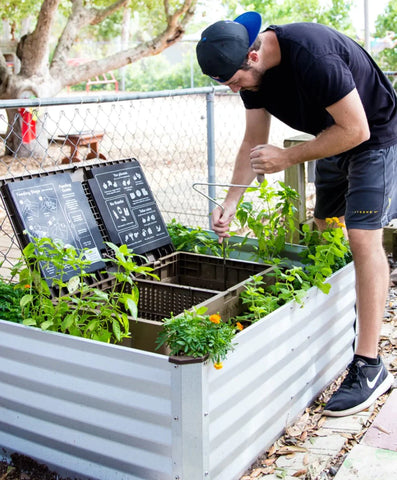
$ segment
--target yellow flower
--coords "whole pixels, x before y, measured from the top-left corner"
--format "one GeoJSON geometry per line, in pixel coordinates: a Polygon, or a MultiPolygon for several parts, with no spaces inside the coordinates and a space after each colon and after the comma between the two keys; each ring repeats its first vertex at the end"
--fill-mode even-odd
{"type": "Polygon", "coordinates": [[[346,228],[346,225],[344,223],[338,222],[337,226],[341,228],[346,228]]]}
{"type": "Polygon", "coordinates": [[[221,318],[220,315],[216,314],[211,314],[213,315],[210,315],[209,320],[213,323],[218,324],[221,322],[221,318]]]}
{"type": "Polygon", "coordinates": [[[332,217],[332,219],[335,223],[339,223],[339,218],[337,217],[332,217]]]}
{"type": "Polygon", "coordinates": [[[237,322],[236,325],[237,330],[242,331],[244,329],[243,325],[239,322],[237,322]]]}
{"type": "Polygon", "coordinates": [[[332,224],[334,220],[331,218],[327,218],[325,219],[326,223],[331,224],[332,224]]]}
{"type": "Polygon", "coordinates": [[[223,364],[221,362],[218,362],[214,363],[214,368],[217,369],[221,369],[223,368],[223,364]]]}

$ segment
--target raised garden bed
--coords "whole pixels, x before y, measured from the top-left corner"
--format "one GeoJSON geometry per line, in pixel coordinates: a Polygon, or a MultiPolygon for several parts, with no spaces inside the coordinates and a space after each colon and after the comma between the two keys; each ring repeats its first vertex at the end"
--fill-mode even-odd
{"type": "MultiPolygon", "coordinates": [[[[309,289],[302,305],[289,302],[237,334],[235,349],[229,353],[222,369],[217,371],[205,358],[170,357],[166,350],[156,351],[154,341],[161,326],[161,318],[178,309],[206,306],[208,313],[218,313],[225,318],[241,313],[240,293],[246,282],[237,272],[238,259],[229,263],[235,284],[222,285],[223,260],[202,256],[200,264],[215,264],[215,285],[182,285],[192,275],[166,274],[164,283],[138,279],[141,296],[149,302],[139,306],[143,318],[131,321],[132,339],[125,339],[121,346],[42,330],[0,320],[0,444],[6,456],[16,451],[38,460],[61,474],[102,480],[201,480],[207,478],[214,480],[237,479],[247,468],[345,367],[352,358],[355,333],[355,301],[353,264],[349,264],[329,277],[331,289],[328,295],[315,288],[309,289]]],[[[172,265],[174,256],[178,259],[189,255],[168,252],[162,239],[158,252],[165,252],[165,265],[172,265]]],[[[254,274],[267,268],[258,262],[253,269],[254,274]]]]}
{"type": "MultiPolygon", "coordinates": [[[[0,321],[0,444],[8,452],[19,451],[70,475],[100,479],[116,479],[169,480],[177,478],[189,480],[237,478],[345,367],[352,357],[355,326],[354,272],[351,264],[331,276],[331,291],[327,296],[315,288],[309,291],[303,308],[296,304],[286,305],[238,334],[235,350],[229,354],[222,370],[215,370],[209,362],[177,364],[165,354],[97,342],[0,321]]],[[[139,323],[133,326],[133,331],[139,331],[139,323]]]]}

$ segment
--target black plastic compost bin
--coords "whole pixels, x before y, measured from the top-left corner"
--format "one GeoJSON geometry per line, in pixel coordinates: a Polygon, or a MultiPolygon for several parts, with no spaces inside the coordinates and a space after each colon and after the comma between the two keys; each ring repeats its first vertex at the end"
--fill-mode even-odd
{"type": "MultiPolygon", "coordinates": [[[[105,242],[112,242],[119,246],[125,243],[136,255],[137,262],[151,266],[161,281],[140,277],[135,279],[139,292],[138,314],[140,319],[159,328],[161,320],[189,309],[248,279],[252,275],[261,273],[269,267],[258,263],[175,251],[163,219],[139,162],[134,158],[103,163],[70,164],[55,170],[22,176],[1,181],[1,195],[21,250],[29,243],[31,237],[59,239],[80,249],[87,248],[92,261],[90,270],[95,276],[92,285],[103,289],[110,288],[111,276],[107,270],[109,264],[102,261],[103,256],[112,254],[105,242]]],[[[53,273],[51,266],[43,266],[42,273],[50,285],[53,273]]],[[[139,342],[132,345],[141,348],[139,342]]],[[[71,276],[75,273],[71,271],[66,274],[71,276]]]]}

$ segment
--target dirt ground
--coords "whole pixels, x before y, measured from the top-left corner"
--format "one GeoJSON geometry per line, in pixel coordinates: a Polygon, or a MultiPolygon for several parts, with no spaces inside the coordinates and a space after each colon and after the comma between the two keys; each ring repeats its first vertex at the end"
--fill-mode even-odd
{"type": "MultiPolygon", "coordinates": [[[[380,343],[380,352],[383,357],[388,360],[389,369],[396,377],[397,373],[397,263],[390,259],[391,275],[389,294],[384,316],[384,326],[387,326],[388,336],[381,336],[380,343]]],[[[16,453],[11,456],[10,462],[4,461],[0,462],[0,480],[80,480],[75,478],[65,478],[50,470],[46,465],[40,464],[28,457],[16,453]]],[[[308,437],[316,435],[316,431],[321,427],[324,418],[321,413],[324,404],[340,384],[340,377],[323,392],[320,396],[305,412],[307,419],[305,426],[299,437],[290,438],[287,431],[291,431],[291,426],[277,443],[288,445],[292,442],[295,446],[299,446],[299,441],[304,442],[308,437]]],[[[361,433],[349,439],[343,449],[332,461],[330,466],[321,478],[330,480],[334,477],[348,452],[360,439],[365,432],[388,397],[388,392],[377,401],[369,423],[364,425],[361,433]]],[[[241,480],[253,480],[264,475],[272,473],[272,466],[277,457],[284,453],[275,451],[271,448],[252,465],[251,469],[245,473],[241,480]]],[[[301,480],[314,480],[304,472],[300,473],[301,480]]],[[[290,449],[285,450],[291,454],[290,449]]]]}

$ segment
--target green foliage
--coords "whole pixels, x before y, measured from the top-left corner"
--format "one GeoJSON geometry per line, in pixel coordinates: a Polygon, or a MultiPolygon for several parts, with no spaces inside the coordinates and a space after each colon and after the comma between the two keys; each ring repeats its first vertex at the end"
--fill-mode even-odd
{"type": "MultiPolygon", "coordinates": [[[[375,25],[376,28],[375,37],[380,38],[384,38],[388,32],[393,32],[397,33],[397,0],[389,0],[387,5],[383,14],[378,16],[375,25]]],[[[397,48],[387,48],[378,53],[373,55],[380,66],[385,70],[390,70],[394,71],[397,70],[397,48]]]]}
{"type": "Polygon", "coordinates": [[[18,323],[22,323],[22,314],[20,305],[20,301],[24,294],[24,289],[14,285],[6,282],[0,279],[0,319],[4,320],[18,323]]]}
{"type": "Polygon", "coordinates": [[[18,285],[26,290],[20,301],[24,324],[41,328],[43,330],[55,331],[105,342],[119,342],[124,338],[130,336],[128,314],[136,319],[139,296],[138,290],[132,279],[132,273],[150,274],[151,269],[137,265],[134,260],[135,255],[124,245],[119,247],[111,243],[107,244],[114,254],[114,258],[102,260],[112,263],[114,271],[112,285],[108,290],[90,287],[86,280],[95,276],[85,270],[90,263],[85,257],[85,248],[79,252],[74,248],[48,238],[34,239],[23,249],[23,257],[12,270],[12,276],[19,276],[18,285]],[[41,275],[41,268],[51,264],[55,268],[55,273],[52,279],[52,291],[41,275]],[[71,269],[77,273],[68,280],[64,280],[66,271],[71,269]]]}
{"type": "Polygon", "coordinates": [[[302,230],[302,239],[301,243],[309,247],[302,254],[303,260],[306,264],[305,268],[311,279],[311,283],[324,291],[324,288],[329,290],[326,283],[324,284],[325,279],[348,263],[352,261],[352,257],[348,241],[345,237],[343,231],[344,225],[340,223],[338,217],[326,218],[328,228],[322,232],[311,232],[308,225],[303,225],[302,230]]]}
{"type": "MultiPolygon", "coordinates": [[[[263,200],[264,208],[256,212],[252,203],[244,201],[244,195],[240,201],[236,213],[236,219],[242,229],[248,227],[258,241],[257,253],[259,257],[268,261],[278,256],[285,246],[287,239],[291,242],[293,234],[295,230],[294,217],[296,210],[295,203],[298,199],[298,195],[296,191],[282,182],[278,182],[279,188],[271,187],[265,179],[260,186],[259,191],[259,198],[263,200]]],[[[248,192],[253,189],[247,189],[248,192]]]]}
{"type": "MultiPolygon", "coordinates": [[[[192,86],[191,77],[191,66],[193,67],[193,84],[195,88],[215,85],[215,82],[211,80],[208,76],[203,75],[194,56],[193,61],[191,65],[191,57],[193,53],[187,54],[182,62],[172,66],[164,56],[160,56],[145,58],[133,64],[126,67],[125,89],[128,91],[147,91],[170,90],[184,88],[189,88],[192,86]]],[[[116,77],[121,80],[119,72],[116,77]]]]}
{"type": "Polygon", "coordinates": [[[165,319],[163,327],[157,339],[158,348],[165,344],[170,348],[171,355],[184,355],[194,357],[200,357],[208,355],[209,359],[213,361],[216,368],[222,368],[221,361],[225,358],[227,354],[233,347],[233,340],[237,327],[230,322],[223,322],[218,314],[206,315],[207,310],[206,306],[190,311],[185,310],[183,314],[165,319]]]}
{"type": "Polygon", "coordinates": [[[328,25],[346,33],[353,31],[352,23],[349,15],[353,0],[332,0],[331,3],[326,4],[320,0],[268,0],[264,3],[263,0],[241,0],[232,2],[223,0],[223,4],[229,9],[230,18],[234,16],[238,6],[242,6],[246,11],[250,10],[254,10],[261,14],[264,25],[277,24],[283,24],[295,22],[313,22],[322,23],[328,25]]]}
{"type": "MultiPolygon", "coordinates": [[[[223,246],[206,231],[200,227],[190,228],[184,226],[174,219],[167,225],[167,229],[173,244],[176,250],[187,251],[199,254],[209,254],[220,257],[223,256],[224,251],[223,246]]],[[[230,257],[230,248],[228,242],[225,242],[226,249],[225,253],[226,257],[230,257]]]]}
{"type": "Polygon", "coordinates": [[[303,305],[304,298],[308,289],[314,286],[318,288],[324,293],[328,294],[331,287],[326,280],[331,274],[344,266],[352,260],[351,253],[343,232],[344,225],[340,224],[336,218],[326,219],[329,227],[322,232],[316,231],[312,232],[307,225],[303,226],[303,242],[309,247],[302,254],[304,266],[298,266],[288,269],[275,266],[273,273],[269,273],[265,281],[262,276],[254,276],[250,278],[240,296],[243,304],[247,310],[243,315],[239,316],[237,320],[252,322],[257,321],[286,303],[293,301],[303,305]]]}

